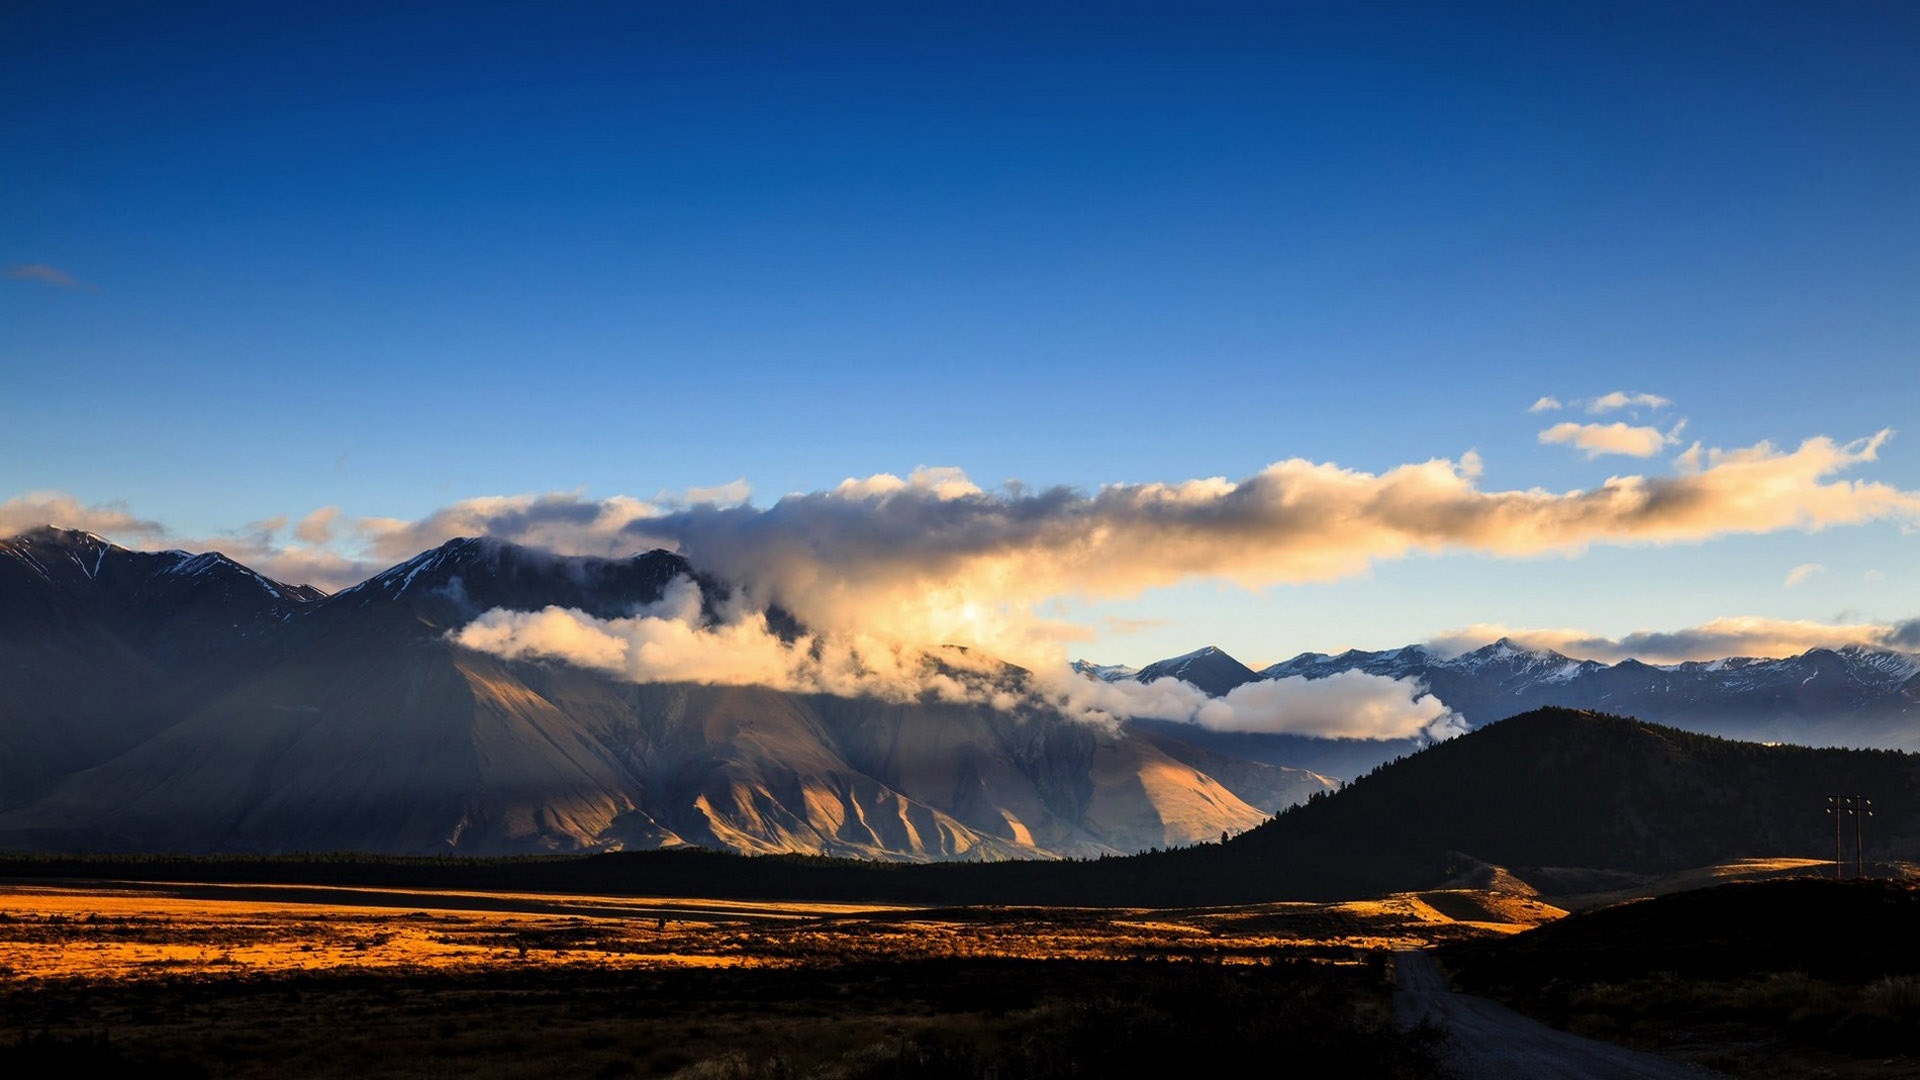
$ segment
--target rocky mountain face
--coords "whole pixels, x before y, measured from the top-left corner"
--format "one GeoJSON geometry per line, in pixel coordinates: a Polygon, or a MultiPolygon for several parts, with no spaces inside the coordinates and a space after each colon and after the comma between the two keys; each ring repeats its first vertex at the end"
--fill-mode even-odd
{"type": "Polygon", "coordinates": [[[493,607],[527,610],[556,605],[614,618],[658,600],[675,579],[693,577],[711,602],[720,588],[677,556],[659,550],[624,559],[565,558],[489,540],[455,540],[333,596],[268,580],[220,556],[129,552],[86,534],[43,530],[0,543],[0,640],[8,665],[0,719],[0,848],[203,852],[349,849],[401,853],[497,853],[699,845],[745,852],[801,852],[912,860],[1079,856],[1179,845],[1247,829],[1331,783],[1304,771],[1230,758],[1182,740],[1076,724],[1050,712],[801,695],[754,687],[629,683],[555,662],[505,660],[455,646],[449,633],[493,607]]]}
{"type": "MultiPolygon", "coordinates": [[[[1255,673],[1213,647],[1110,676],[1110,681],[1179,677],[1217,697],[1250,680],[1296,677],[1318,679],[1349,671],[1419,682],[1476,728],[1542,707],[1566,707],[1629,715],[1691,731],[1762,742],[1920,750],[1920,657],[1898,652],[1850,647],[1814,650],[1784,659],[1736,658],[1656,666],[1630,659],[1611,664],[1574,659],[1550,650],[1529,649],[1506,639],[1450,658],[1417,645],[1377,652],[1305,653],[1255,673]]],[[[1192,725],[1136,720],[1136,727],[1186,737],[1233,756],[1293,765],[1348,778],[1422,747],[1421,741],[1382,742],[1198,731],[1192,725]]],[[[1082,663],[1082,671],[1096,677],[1094,665],[1082,663]]]]}

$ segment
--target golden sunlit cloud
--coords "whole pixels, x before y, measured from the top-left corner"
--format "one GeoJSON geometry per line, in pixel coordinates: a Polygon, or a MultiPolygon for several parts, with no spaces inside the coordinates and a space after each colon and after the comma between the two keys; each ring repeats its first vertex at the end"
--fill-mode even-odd
{"type": "MultiPolygon", "coordinates": [[[[1281,461],[1238,481],[1217,477],[1170,483],[1114,484],[1090,493],[1068,488],[983,490],[956,468],[849,479],[829,490],[784,496],[768,506],[673,500],[654,505],[624,496],[593,500],[575,492],[469,498],[414,521],[311,513],[286,532],[286,518],[238,534],[200,542],[283,580],[342,586],[456,536],[484,535],[566,554],[612,556],[663,546],[739,588],[748,607],[782,606],[813,631],[912,649],[964,644],[1037,670],[1064,661],[1064,642],[1090,638],[1092,630],[1041,616],[1051,600],[1124,598],[1184,581],[1217,580],[1250,589],[1352,577],[1383,561],[1462,552],[1504,558],[1577,555],[1590,547],[1698,543],[1729,535],[1818,529],[1880,521],[1920,524],[1920,493],[1839,475],[1875,460],[1890,432],[1851,442],[1814,437],[1789,450],[1765,442],[1728,451],[1693,445],[1666,475],[1617,475],[1592,488],[1568,490],[1482,490],[1477,454],[1410,464],[1376,473],[1299,459],[1281,461]]],[[[62,496],[39,495],[0,503],[0,522],[90,521],[104,531],[151,540],[161,531],[116,507],[88,508],[62,496]]]]}
{"type": "Polygon", "coordinates": [[[137,518],[120,502],[88,504],[62,492],[31,492],[0,502],[0,539],[49,525],[61,528],[85,531],[121,539],[136,546],[154,543],[167,535],[167,530],[157,522],[137,518]]]}
{"type": "Polygon", "coordinates": [[[1684,420],[1666,433],[1649,426],[1633,426],[1620,422],[1606,424],[1563,422],[1540,432],[1538,438],[1541,443],[1570,445],[1583,451],[1589,460],[1607,454],[1641,457],[1652,457],[1671,445],[1675,445],[1685,425],[1684,420]]]}

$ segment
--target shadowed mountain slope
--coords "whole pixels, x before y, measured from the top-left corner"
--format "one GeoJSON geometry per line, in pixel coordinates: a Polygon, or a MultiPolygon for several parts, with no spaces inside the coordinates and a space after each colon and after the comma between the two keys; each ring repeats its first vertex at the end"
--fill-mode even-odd
{"type": "MultiPolygon", "coordinates": [[[[715,896],[1111,906],[1207,905],[1293,899],[1343,899],[1434,888],[1493,863],[1525,879],[1544,868],[1563,878],[1576,869],[1648,875],[1751,857],[1830,856],[1833,832],[1822,808],[1828,792],[1859,792],[1874,798],[1877,813],[1866,834],[1870,859],[1920,857],[1920,757],[1889,751],[1815,750],[1731,742],[1623,718],[1563,710],[1539,710],[1449,741],[1390,765],[1331,795],[1318,797],[1231,841],[1094,861],[901,866],[788,856],[746,859],[697,851],[612,854],[528,863],[419,863],[345,867],[332,879],[715,896]]],[[[314,874],[314,866],[228,864],[230,873],[271,881],[314,874]]]]}
{"type": "Polygon", "coordinates": [[[321,599],[319,591],[269,580],[218,554],[128,551],[86,532],[42,528],[0,541],[0,789],[0,809],[21,804],[44,791],[56,778],[106,760],[147,738],[200,701],[239,681],[266,653],[275,634],[321,599]]]}
{"type": "MultiPolygon", "coordinates": [[[[725,589],[667,551],[614,560],[556,556],[490,540],[456,539],[329,598],[313,598],[211,557],[155,557],[88,545],[63,563],[43,554],[28,569],[76,594],[41,589],[11,615],[18,634],[41,650],[24,676],[32,706],[8,734],[54,730],[55,702],[83,698],[91,682],[120,687],[90,708],[102,732],[81,747],[21,756],[25,796],[0,809],[0,845],[41,849],[224,852],[348,849],[395,853],[507,853],[700,845],[752,853],[797,852],[903,859],[991,859],[1101,854],[1190,842],[1252,827],[1315,785],[1297,771],[1214,758],[1228,778],[1210,776],[1169,743],[1072,722],[1050,711],[796,695],[763,688],[631,683],[558,663],[504,660],[456,646],[449,634],[486,610],[565,607],[608,618],[634,614],[683,577],[700,584],[710,611],[725,589]],[[188,595],[117,592],[93,570],[145,559],[164,571],[185,559],[188,595]],[[254,609],[236,609],[225,630],[197,614],[232,591],[228,578],[260,594],[254,609]]],[[[775,631],[795,629],[786,615],[771,613],[775,631]]]]}

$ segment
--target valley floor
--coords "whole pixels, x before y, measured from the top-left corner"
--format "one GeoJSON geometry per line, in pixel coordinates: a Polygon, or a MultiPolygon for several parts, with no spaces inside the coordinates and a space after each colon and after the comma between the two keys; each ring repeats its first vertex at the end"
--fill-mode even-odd
{"type": "Polygon", "coordinates": [[[1526,928],[1562,913],[1532,900],[1455,889],[1341,903],[1285,903],[1193,909],[944,908],[907,905],[735,901],[509,892],[211,883],[14,881],[0,886],[0,983],[71,979],[213,978],[298,972],[375,973],[485,970],[526,966],[617,969],[804,966],[864,959],[977,958],[1179,960],[1248,964],[1307,954],[1331,961],[1354,959],[1370,950],[1404,948],[1526,928]]]}
{"type": "Polygon", "coordinates": [[[1435,1076],[1431,1048],[1390,1026],[1385,978],[1387,950],[1512,930],[1546,912],[1446,893],[1365,902],[1171,910],[944,908],[262,885],[12,881],[0,888],[0,1017],[0,1074],[26,1077],[100,1066],[183,1076],[648,1076],[701,1077],[1099,1075],[1149,1061],[1184,1070],[1282,1046],[1306,1070],[1365,1063],[1365,1076],[1435,1076]]]}

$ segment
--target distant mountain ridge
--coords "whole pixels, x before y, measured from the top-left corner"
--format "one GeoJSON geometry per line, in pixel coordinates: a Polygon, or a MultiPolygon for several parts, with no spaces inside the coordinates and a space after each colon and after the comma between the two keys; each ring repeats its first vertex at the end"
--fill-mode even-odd
{"type": "MultiPolygon", "coordinates": [[[[1611,664],[1574,659],[1551,650],[1530,649],[1504,638],[1483,647],[1448,657],[1418,645],[1374,652],[1305,653],[1255,672],[1213,647],[1108,677],[1108,681],[1144,681],[1195,671],[1186,681],[1216,697],[1258,679],[1323,678],[1350,671],[1417,682],[1476,727],[1543,706],[1588,709],[1630,715],[1692,731],[1764,742],[1920,749],[1920,655],[1852,646],[1816,649],[1784,659],[1731,658],[1657,666],[1630,659],[1611,664]]],[[[1296,736],[1232,736],[1196,735],[1215,749],[1263,760],[1284,760],[1333,775],[1351,776],[1381,761],[1419,748],[1419,743],[1355,745],[1334,740],[1304,740],[1296,736]]],[[[1097,666],[1081,661],[1082,672],[1093,673],[1097,666]]]]}
{"type": "MultiPolygon", "coordinates": [[[[724,589],[676,554],[656,550],[621,559],[563,557],[489,539],[455,539],[332,596],[269,580],[221,556],[130,552],[89,534],[40,529],[0,545],[0,643],[10,644],[14,691],[0,705],[0,848],[195,852],[353,849],[397,853],[484,853],[701,845],[745,852],[808,852],[912,860],[1100,855],[1182,843],[1248,828],[1331,783],[1307,772],[1224,758],[1180,742],[1094,728],[1036,708],[1005,714],[983,707],[878,701],[677,683],[633,684],[556,662],[504,660],[455,645],[448,634],[490,608],[532,610],[554,605],[617,618],[659,599],[675,579],[693,578],[711,605],[724,589]]],[[[776,632],[792,617],[772,611],[776,632]]]]}

